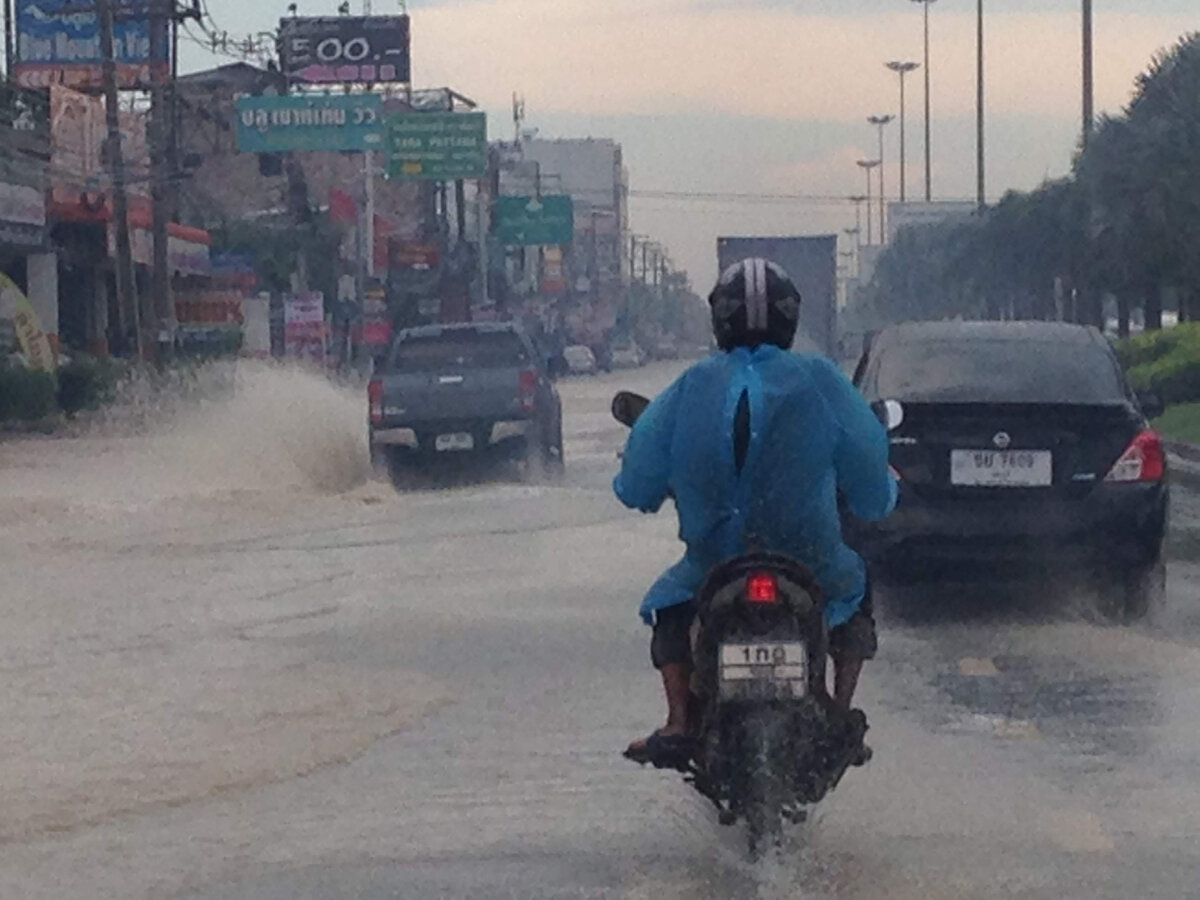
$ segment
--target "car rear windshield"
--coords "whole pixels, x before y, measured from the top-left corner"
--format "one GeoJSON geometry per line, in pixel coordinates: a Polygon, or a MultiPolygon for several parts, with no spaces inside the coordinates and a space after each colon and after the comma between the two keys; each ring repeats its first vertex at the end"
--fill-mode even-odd
{"type": "Polygon", "coordinates": [[[873,393],[878,397],[916,402],[963,402],[1101,404],[1120,403],[1124,398],[1123,386],[1113,360],[1102,347],[1081,341],[968,339],[907,342],[884,348],[876,364],[873,393]]]}
{"type": "Polygon", "coordinates": [[[400,372],[418,372],[453,369],[499,368],[518,367],[529,364],[530,360],[524,344],[516,333],[508,332],[488,332],[456,331],[405,338],[396,343],[390,363],[392,370],[400,372]]]}

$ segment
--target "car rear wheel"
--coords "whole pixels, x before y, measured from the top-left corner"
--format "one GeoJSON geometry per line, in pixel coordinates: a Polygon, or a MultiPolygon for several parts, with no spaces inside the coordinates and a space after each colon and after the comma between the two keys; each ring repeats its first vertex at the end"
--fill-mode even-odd
{"type": "Polygon", "coordinates": [[[1101,590],[1102,611],[1109,620],[1122,624],[1131,624],[1154,615],[1165,602],[1166,567],[1163,559],[1159,558],[1151,562],[1113,573],[1113,577],[1101,590]]]}
{"type": "Polygon", "coordinates": [[[402,448],[393,447],[387,449],[385,459],[388,478],[394,488],[398,490],[409,490],[416,489],[422,486],[422,481],[420,475],[415,466],[411,455],[402,448]]]}
{"type": "Polygon", "coordinates": [[[520,462],[521,477],[525,482],[534,484],[558,481],[565,472],[565,458],[560,427],[552,436],[537,444],[529,446],[520,462]]]}

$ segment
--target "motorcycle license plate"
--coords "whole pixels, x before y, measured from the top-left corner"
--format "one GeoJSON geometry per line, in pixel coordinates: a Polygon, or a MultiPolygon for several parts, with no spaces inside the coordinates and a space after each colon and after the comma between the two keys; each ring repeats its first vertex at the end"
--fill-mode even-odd
{"type": "Polygon", "coordinates": [[[742,686],[755,683],[770,683],[784,688],[793,696],[804,696],[807,692],[808,666],[806,645],[798,642],[761,642],[757,643],[729,643],[721,645],[719,675],[722,691],[736,690],[742,686]]]}

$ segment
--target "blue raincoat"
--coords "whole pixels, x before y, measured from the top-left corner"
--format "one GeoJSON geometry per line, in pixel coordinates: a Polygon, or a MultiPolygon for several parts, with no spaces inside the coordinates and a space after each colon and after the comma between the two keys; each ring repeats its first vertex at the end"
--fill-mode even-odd
{"type": "Polygon", "coordinates": [[[691,367],[647,407],[629,436],[621,471],[613,482],[616,495],[629,508],[656,513],[669,494],[675,499],[686,556],[657,580],[642,602],[641,615],[651,625],[655,611],[691,600],[711,567],[746,550],[746,535],[756,536],[762,549],[784,553],[811,567],[827,599],[827,619],[831,628],[850,620],[863,600],[866,582],[864,561],[842,541],[837,501],[840,489],[853,513],[865,519],[882,519],[894,509],[898,487],[888,468],[888,436],[865,400],[829,359],[814,355],[797,355],[768,345],[716,354],[691,367]],[[743,391],[750,407],[750,440],[740,475],[735,464],[734,419],[743,391]]]}

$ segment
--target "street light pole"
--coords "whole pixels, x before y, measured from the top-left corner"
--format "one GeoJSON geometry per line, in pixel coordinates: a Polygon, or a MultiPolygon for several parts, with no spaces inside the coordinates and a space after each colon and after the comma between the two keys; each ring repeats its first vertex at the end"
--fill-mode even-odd
{"type": "Polygon", "coordinates": [[[848,251],[850,256],[855,261],[855,270],[856,274],[861,248],[861,230],[857,227],[843,229],[844,234],[853,242],[852,250],[848,251]]]}
{"type": "Polygon", "coordinates": [[[870,124],[877,126],[878,132],[879,154],[878,158],[880,190],[879,201],[879,231],[881,244],[886,243],[885,218],[885,210],[886,194],[884,176],[885,171],[884,160],[884,127],[896,117],[889,115],[870,116],[867,120],[870,124]]]}
{"type": "Polygon", "coordinates": [[[880,164],[880,160],[858,160],[857,165],[864,170],[866,178],[867,192],[866,197],[868,234],[867,241],[868,247],[873,243],[872,221],[871,210],[872,186],[871,183],[871,170],[880,164]]]}
{"type": "MultiPolygon", "coordinates": [[[[855,204],[855,221],[856,243],[856,251],[861,257],[862,241],[862,224],[861,220],[862,204],[870,199],[865,195],[854,195],[847,198],[855,204]]],[[[868,218],[869,220],[870,208],[868,205],[868,218]]]]}
{"type": "Polygon", "coordinates": [[[906,112],[905,89],[905,76],[920,66],[916,62],[892,61],[885,64],[892,71],[898,73],[900,88],[900,202],[906,202],[906,112]]]}
{"type": "Polygon", "coordinates": [[[1083,30],[1082,41],[1083,58],[1082,63],[1082,137],[1081,146],[1085,148],[1092,131],[1094,123],[1093,12],[1093,0],[1083,0],[1082,7],[1083,30]]]}
{"type": "Polygon", "coordinates": [[[925,159],[925,199],[928,203],[932,198],[931,159],[931,104],[930,95],[931,79],[930,56],[929,21],[929,6],[937,0],[912,0],[923,5],[924,31],[924,149],[925,159]]]}
{"type": "Polygon", "coordinates": [[[977,0],[977,195],[977,203],[980,210],[984,209],[986,204],[984,101],[985,103],[984,80],[984,16],[983,0],[977,0]]]}

